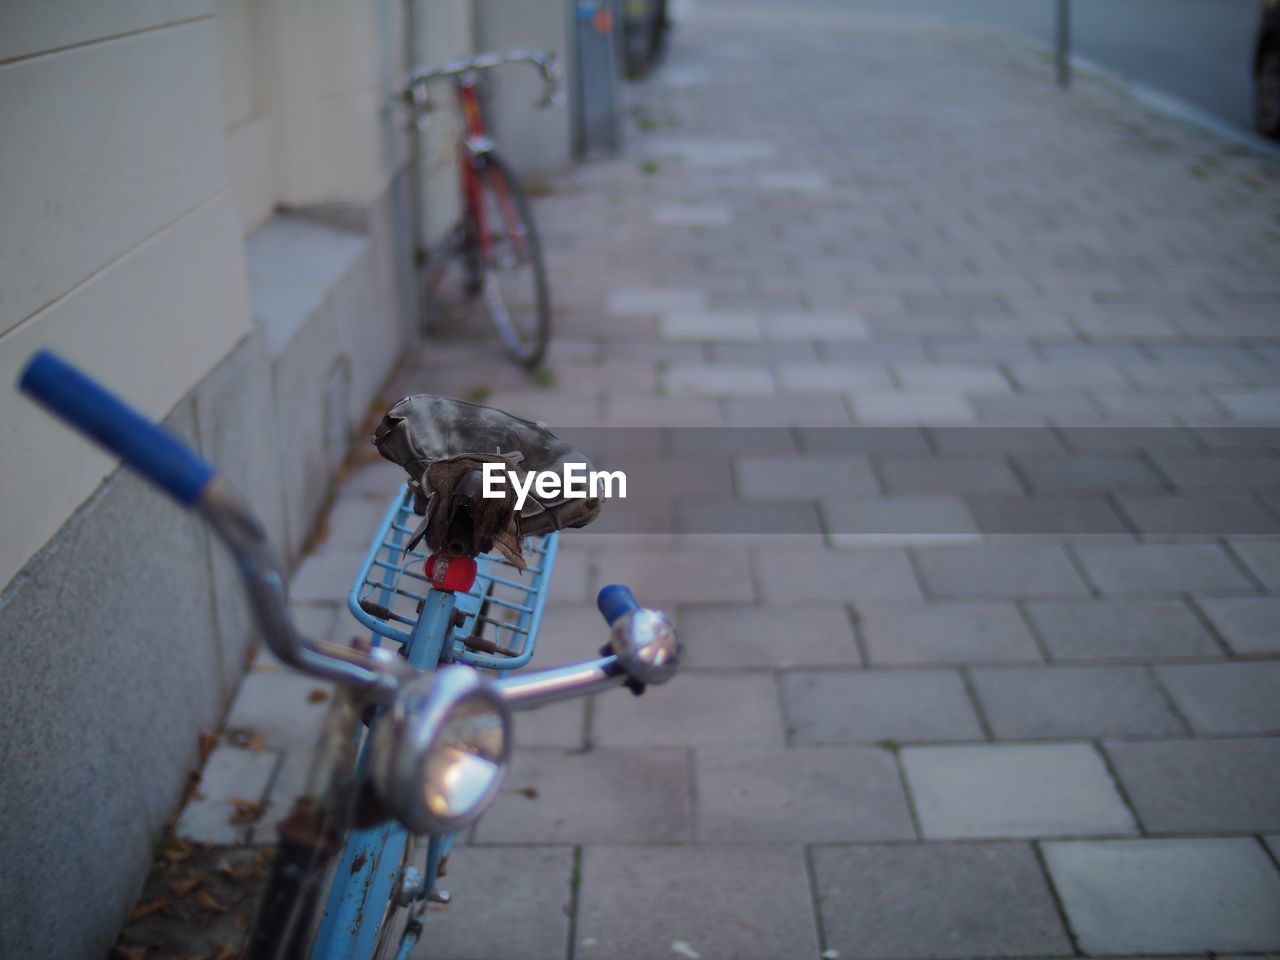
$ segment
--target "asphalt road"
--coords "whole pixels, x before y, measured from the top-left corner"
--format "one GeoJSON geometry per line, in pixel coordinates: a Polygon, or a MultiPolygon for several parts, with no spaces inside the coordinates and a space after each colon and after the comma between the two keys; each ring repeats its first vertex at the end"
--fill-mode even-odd
{"type": "MultiPolygon", "coordinates": [[[[1252,129],[1251,57],[1262,0],[1071,0],[1074,52],[1138,84],[1188,103],[1216,118],[1246,129],[1252,129]]],[[[926,18],[961,24],[990,26],[1053,43],[1056,0],[785,0],[787,6],[862,11],[885,15],[926,18]]],[[[737,0],[695,0],[696,5],[721,4],[737,0]]]]}

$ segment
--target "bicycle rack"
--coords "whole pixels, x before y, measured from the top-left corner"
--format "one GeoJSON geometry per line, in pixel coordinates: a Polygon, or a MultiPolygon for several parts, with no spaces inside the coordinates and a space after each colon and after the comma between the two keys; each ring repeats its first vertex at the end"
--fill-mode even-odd
{"type": "MultiPolygon", "coordinates": [[[[527,665],[533,654],[558,546],[558,533],[526,538],[523,548],[528,567],[523,574],[496,551],[477,558],[477,578],[469,592],[456,594],[455,619],[440,660],[467,664],[478,668],[505,671],[527,665]]],[[[381,523],[373,546],[363,563],[348,598],[348,607],[357,621],[375,633],[375,639],[384,638],[403,645],[411,641],[430,587],[423,569],[428,554],[420,547],[407,552],[403,549],[421,520],[413,511],[414,491],[405,483],[381,523]]]]}

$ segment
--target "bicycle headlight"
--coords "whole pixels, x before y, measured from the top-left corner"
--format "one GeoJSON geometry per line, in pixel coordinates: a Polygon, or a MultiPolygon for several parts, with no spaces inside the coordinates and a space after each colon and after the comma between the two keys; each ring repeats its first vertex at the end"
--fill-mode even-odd
{"type": "Polygon", "coordinates": [[[476,820],[496,796],[509,760],[512,742],[510,709],[500,695],[471,668],[455,665],[416,678],[405,686],[385,716],[376,721],[372,742],[371,773],[374,790],[395,818],[413,833],[442,833],[462,829],[476,820]]]}

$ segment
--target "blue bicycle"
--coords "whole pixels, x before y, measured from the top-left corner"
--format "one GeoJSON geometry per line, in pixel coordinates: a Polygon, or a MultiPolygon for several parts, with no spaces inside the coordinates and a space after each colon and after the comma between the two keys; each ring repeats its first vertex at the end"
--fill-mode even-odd
{"type": "Polygon", "coordinates": [[[269,650],[285,664],[336,685],[307,786],[282,824],[273,867],[245,953],[248,960],[407,958],[421,938],[427,903],[448,901],[436,884],[457,833],[475,822],[496,797],[511,757],[513,712],[626,684],[635,692],[672,678],[678,667],[681,643],[665,614],[640,607],[628,587],[612,585],[601,590],[597,603],[611,630],[601,656],[575,665],[492,679],[479,670],[510,672],[532,658],[557,548],[558,533],[530,539],[523,573],[494,553],[479,557],[473,572],[467,557],[451,571],[452,562],[405,548],[415,529],[414,493],[406,484],[391,504],[348,598],[352,614],[371,631],[370,638],[348,646],[303,638],[289,616],[284,575],[259,521],[213,469],[185,445],[59,357],[44,351],[30,361],[19,380],[21,389],[206,520],[234,556],[269,650]]]}

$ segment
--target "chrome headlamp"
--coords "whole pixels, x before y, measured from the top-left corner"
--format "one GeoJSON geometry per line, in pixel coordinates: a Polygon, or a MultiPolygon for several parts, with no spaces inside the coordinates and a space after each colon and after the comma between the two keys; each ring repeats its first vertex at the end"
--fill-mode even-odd
{"type": "Polygon", "coordinates": [[[440,833],[456,831],[473,823],[494,799],[507,769],[512,743],[510,709],[502,697],[471,668],[455,665],[414,678],[403,688],[386,714],[377,721],[372,734],[371,776],[374,789],[391,814],[413,833],[440,833]]]}

